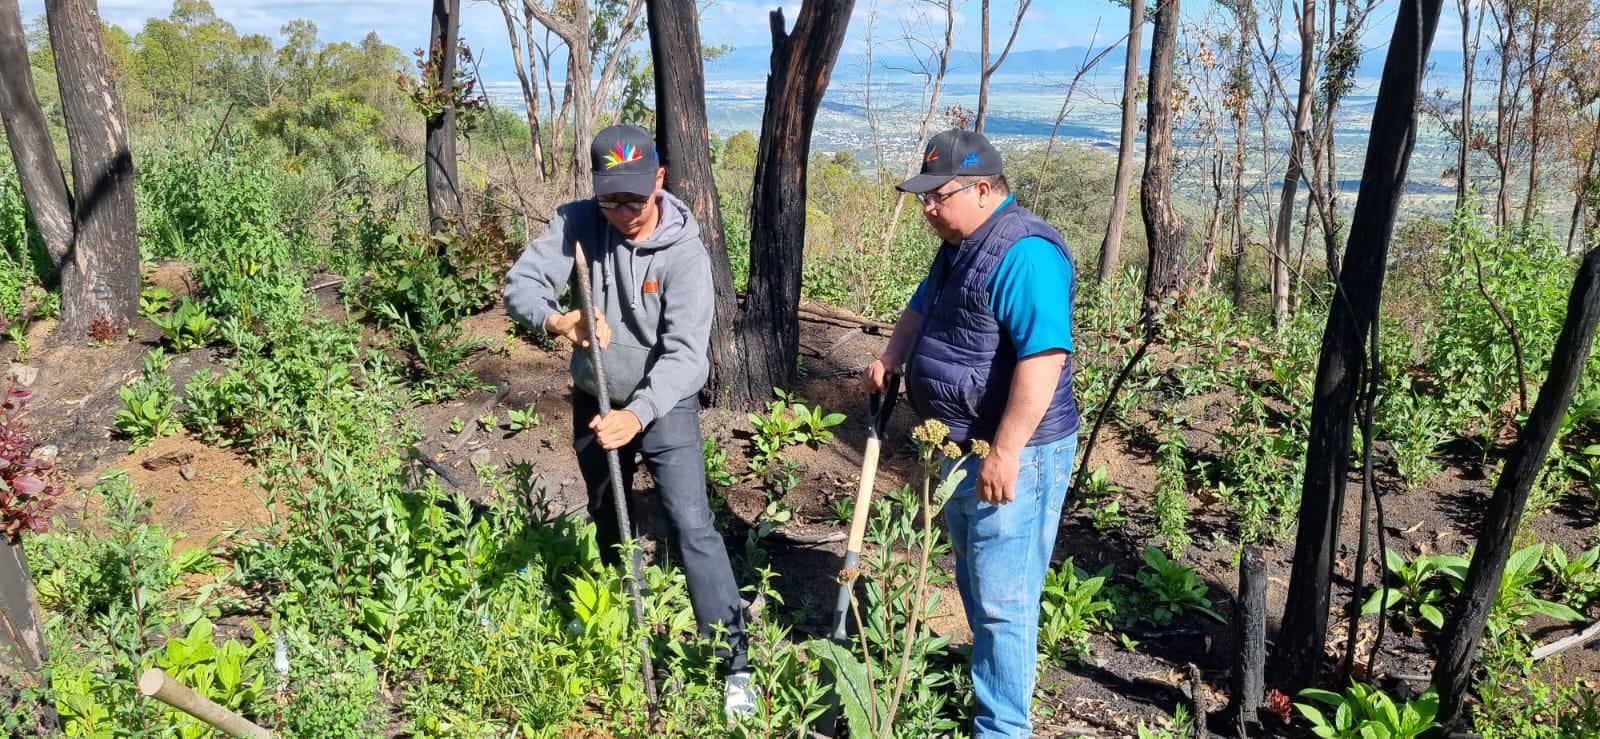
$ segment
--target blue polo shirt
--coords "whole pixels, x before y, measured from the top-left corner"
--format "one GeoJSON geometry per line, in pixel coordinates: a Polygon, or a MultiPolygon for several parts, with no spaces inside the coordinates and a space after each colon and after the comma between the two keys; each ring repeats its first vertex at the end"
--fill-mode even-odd
{"type": "MultiPolygon", "coordinates": [[[[1074,274],[1072,262],[1053,244],[1044,238],[1030,236],[1017,241],[1006,253],[991,275],[987,286],[990,296],[989,307],[1016,348],[1018,357],[1023,358],[1054,349],[1072,351],[1071,319],[1072,315],[1071,287],[1074,274]]],[[[925,315],[927,281],[925,277],[908,304],[909,308],[925,315]]],[[[1008,195],[1002,207],[1014,197],[1008,195]]]]}

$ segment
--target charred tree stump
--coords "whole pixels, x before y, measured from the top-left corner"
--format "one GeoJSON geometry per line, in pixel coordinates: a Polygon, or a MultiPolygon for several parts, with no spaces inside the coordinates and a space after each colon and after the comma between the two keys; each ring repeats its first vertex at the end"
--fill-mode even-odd
{"type": "Polygon", "coordinates": [[[1578,271],[1570,297],[1566,317],[1552,357],[1551,367],[1528,419],[1508,457],[1484,517],[1467,577],[1442,632],[1445,636],[1432,678],[1440,696],[1439,722],[1447,726],[1459,710],[1486,621],[1495,600],[1531,488],[1558,433],[1586,365],[1600,318],[1600,248],[1587,253],[1578,271]]]}
{"type": "Polygon", "coordinates": [[[1179,18],[1179,0],[1158,0],[1152,37],[1147,116],[1147,151],[1140,193],[1141,209],[1145,223],[1148,254],[1143,319],[1147,325],[1153,325],[1158,319],[1160,305],[1177,291],[1183,278],[1188,223],[1173,207],[1172,184],[1172,104],[1174,59],[1179,18]]]}
{"type": "Polygon", "coordinates": [[[728,387],[727,401],[736,409],[756,409],[776,387],[787,387],[792,379],[799,351],[798,319],[807,200],[807,165],[814,122],[848,26],[855,0],[804,0],[792,31],[787,31],[781,8],[770,13],[772,52],[752,195],[749,287],[737,328],[737,349],[743,364],[742,381],[728,387]]]}
{"type": "Polygon", "coordinates": [[[449,226],[465,234],[466,227],[457,171],[455,84],[460,6],[460,0],[433,0],[431,16],[431,79],[423,80],[424,84],[433,88],[446,103],[427,118],[425,149],[425,184],[429,208],[429,233],[436,233],[449,226]]]}
{"type": "Polygon", "coordinates": [[[1264,693],[1266,596],[1267,576],[1263,554],[1258,546],[1250,545],[1244,548],[1241,554],[1238,596],[1236,602],[1237,651],[1232,684],[1233,706],[1236,717],[1238,736],[1246,737],[1259,729],[1258,713],[1264,693]]]}
{"type": "Polygon", "coordinates": [[[1378,312],[1386,269],[1388,248],[1416,134],[1416,109],[1422,77],[1442,6],[1442,0],[1402,0],[1379,86],[1360,189],[1351,224],[1346,256],[1327,321],[1318,367],[1294,560],[1281,633],[1273,657],[1274,682],[1291,695],[1312,684],[1323,660],[1329,611],[1330,581],[1351,451],[1352,431],[1360,386],[1368,359],[1364,343],[1378,312]]]}

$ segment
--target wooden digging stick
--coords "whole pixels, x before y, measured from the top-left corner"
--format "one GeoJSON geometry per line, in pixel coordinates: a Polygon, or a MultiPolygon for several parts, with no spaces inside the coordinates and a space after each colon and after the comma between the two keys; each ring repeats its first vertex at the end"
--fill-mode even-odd
{"type": "MultiPolygon", "coordinates": [[[[588,346],[596,380],[599,413],[602,418],[612,412],[606,374],[603,366],[588,261],[581,244],[574,241],[574,260],[578,296],[589,339],[588,346]]],[[[658,703],[648,633],[645,622],[640,586],[642,575],[642,555],[636,543],[629,548],[631,554],[625,579],[625,584],[631,604],[632,621],[640,641],[641,671],[647,703],[653,710],[658,703]]],[[[612,495],[620,536],[623,541],[632,541],[633,537],[624,490],[618,450],[606,450],[612,495]]]]}
{"type": "Polygon", "coordinates": [[[232,736],[250,739],[271,739],[272,733],[186,687],[159,668],[149,668],[138,681],[138,688],[141,694],[154,698],[232,736]]]}

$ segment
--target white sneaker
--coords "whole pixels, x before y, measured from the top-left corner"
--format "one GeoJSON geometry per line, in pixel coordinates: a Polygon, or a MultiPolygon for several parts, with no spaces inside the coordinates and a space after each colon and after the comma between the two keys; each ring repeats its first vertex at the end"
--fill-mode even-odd
{"type": "Polygon", "coordinates": [[[725,683],[725,714],[730,720],[753,715],[757,712],[761,692],[751,682],[752,674],[748,671],[733,673],[727,677],[725,683]]]}

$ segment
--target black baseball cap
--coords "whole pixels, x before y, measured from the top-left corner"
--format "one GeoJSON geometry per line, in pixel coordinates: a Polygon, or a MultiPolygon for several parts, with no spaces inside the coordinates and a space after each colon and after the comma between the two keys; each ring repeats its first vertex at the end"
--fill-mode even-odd
{"type": "Polygon", "coordinates": [[[1002,156],[982,134],[958,129],[952,129],[933,136],[925,149],[920,173],[897,185],[900,191],[916,194],[932,191],[955,177],[966,176],[1003,174],[1002,156]]]}
{"type": "Polygon", "coordinates": [[[600,196],[622,193],[647,196],[654,192],[657,173],[660,166],[658,154],[652,137],[645,129],[631,125],[617,125],[603,129],[594,136],[591,146],[591,157],[594,194],[600,196]]]}

